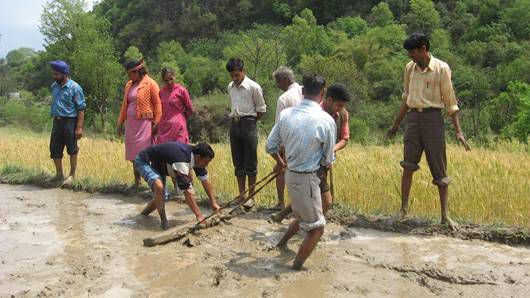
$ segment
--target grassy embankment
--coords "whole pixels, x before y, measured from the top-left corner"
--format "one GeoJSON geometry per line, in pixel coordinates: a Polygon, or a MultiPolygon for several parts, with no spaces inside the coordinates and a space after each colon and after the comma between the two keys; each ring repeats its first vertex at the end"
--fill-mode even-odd
{"type": "MultiPolygon", "coordinates": [[[[507,143],[498,145],[493,149],[476,148],[471,152],[466,152],[460,147],[448,145],[449,172],[453,179],[450,189],[450,209],[455,219],[460,221],[487,224],[499,224],[513,226],[530,227],[530,154],[526,145],[507,143]]],[[[352,144],[338,155],[339,161],[334,169],[336,201],[356,212],[367,214],[391,214],[399,208],[399,190],[400,168],[398,164],[402,154],[402,147],[398,144],[387,146],[364,146],[352,144]]],[[[80,155],[78,177],[74,188],[79,190],[108,192],[125,188],[132,180],[131,164],[124,161],[124,147],[122,143],[99,139],[83,138],[80,142],[80,155]]],[[[52,173],[53,165],[49,159],[48,144],[48,134],[39,134],[13,128],[0,128],[0,175],[13,182],[24,183],[33,183],[52,173]]],[[[436,189],[431,183],[431,178],[426,162],[422,160],[421,169],[415,176],[411,197],[411,213],[416,216],[431,218],[437,218],[439,213],[439,203],[436,189]]],[[[223,199],[227,199],[235,194],[237,189],[233,172],[228,144],[214,144],[217,156],[210,166],[210,178],[223,199]]],[[[259,169],[261,176],[267,173],[273,168],[273,161],[265,153],[262,139],[259,149],[259,169]]],[[[258,202],[261,206],[272,205],[275,198],[275,188],[272,183],[259,195],[258,202]]],[[[68,169],[68,161],[65,157],[65,169],[68,169]]]]}

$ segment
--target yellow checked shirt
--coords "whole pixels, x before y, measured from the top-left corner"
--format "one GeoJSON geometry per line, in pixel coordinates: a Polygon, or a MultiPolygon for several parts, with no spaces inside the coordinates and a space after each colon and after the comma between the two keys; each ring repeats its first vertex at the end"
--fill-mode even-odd
{"type": "Polygon", "coordinates": [[[452,84],[451,77],[451,70],[448,64],[432,56],[431,57],[428,67],[422,71],[419,65],[412,61],[406,65],[404,77],[404,86],[403,99],[409,108],[421,109],[430,108],[446,108],[449,115],[459,110],[457,101],[452,84]]]}

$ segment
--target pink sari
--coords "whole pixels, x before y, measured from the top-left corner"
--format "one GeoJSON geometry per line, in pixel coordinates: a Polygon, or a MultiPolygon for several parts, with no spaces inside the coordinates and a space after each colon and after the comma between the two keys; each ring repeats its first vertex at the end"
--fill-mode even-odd
{"type": "Polygon", "coordinates": [[[153,144],[152,137],[152,124],[150,119],[137,119],[136,111],[137,103],[137,98],[138,84],[134,84],[130,89],[127,98],[128,105],[127,108],[127,116],[125,124],[125,159],[133,162],[139,152],[153,144]]]}
{"type": "Polygon", "coordinates": [[[171,86],[165,85],[160,91],[160,95],[162,106],[162,117],[158,127],[158,132],[156,142],[158,144],[175,141],[183,143],[189,143],[189,137],[187,127],[187,121],[193,111],[192,101],[186,88],[178,84],[174,84],[171,86]]]}

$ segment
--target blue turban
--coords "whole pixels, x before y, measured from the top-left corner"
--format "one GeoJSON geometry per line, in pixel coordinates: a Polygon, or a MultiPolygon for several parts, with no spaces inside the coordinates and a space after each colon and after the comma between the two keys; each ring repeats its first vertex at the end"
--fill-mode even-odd
{"type": "Polygon", "coordinates": [[[53,70],[63,74],[65,75],[69,75],[69,65],[65,62],[61,60],[58,60],[50,62],[50,65],[53,70]]]}

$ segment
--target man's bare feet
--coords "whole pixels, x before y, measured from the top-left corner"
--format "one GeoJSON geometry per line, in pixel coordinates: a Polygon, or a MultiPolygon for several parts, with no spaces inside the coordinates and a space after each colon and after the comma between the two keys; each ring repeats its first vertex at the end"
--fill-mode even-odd
{"type": "Polygon", "coordinates": [[[273,214],[270,218],[270,220],[274,223],[281,223],[283,219],[283,218],[280,213],[275,213],[277,214],[273,214]]]}
{"type": "Polygon", "coordinates": [[[170,228],[169,222],[167,221],[161,221],[161,226],[162,230],[166,230],[170,228]]]}
{"type": "Polygon", "coordinates": [[[72,186],[74,180],[74,176],[69,175],[62,183],[60,187],[68,187],[72,186]]]}
{"type": "Polygon", "coordinates": [[[216,212],[220,209],[222,208],[216,203],[214,204],[212,204],[211,207],[212,211],[215,212],[216,212]]]}
{"type": "Polygon", "coordinates": [[[389,225],[393,225],[398,222],[400,222],[404,220],[406,220],[408,215],[406,210],[402,209],[398,212],[398,213],[387,220],[386,223],[389,225]]]}
{"type": "Polygon", "coordinates": [[[255,206],[254,200],[252,199],[249,200],[243,204],[243,206],[247,211],[251,209],[255,206]]]}
{"type": "Polygon", "coordinates": [[[441,224],[447,226],[450,230],[454,231],[458,231],[459,229],[459,225],[451,219],[448,217],[442,217],[441,222],[441,224]]]}

